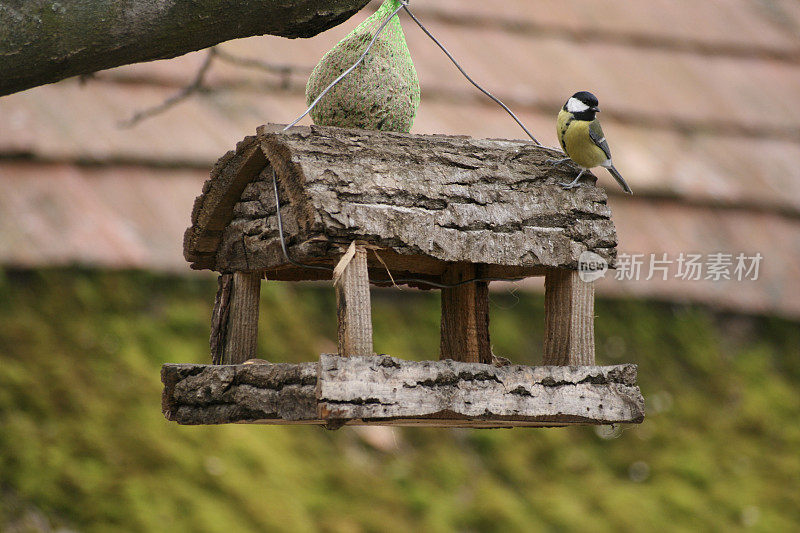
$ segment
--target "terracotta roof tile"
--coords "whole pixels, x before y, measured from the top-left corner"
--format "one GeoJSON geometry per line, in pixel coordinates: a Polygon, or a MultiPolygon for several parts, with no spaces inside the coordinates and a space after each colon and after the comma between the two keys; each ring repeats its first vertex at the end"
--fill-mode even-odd
{"type": "MultiPolygon", "coordinates": [[[[655,49],[645,49],[617,44],[594,43],[590,45],[549,36],[524,36],[493,27],[468,28],[446,23],[432,23],[431,28],[476,79],[498,94],[521,102],[542,103],[559,106],[567,96],[579,88],[591,89],[598,94],[605,109],[614,114],[654,116],[664,120],[701,121],[715,123],[738,122],[756,127],[788,128],[800,139],[800,108],[778,104],[792,100],[800,90],[800,46],[797,64],[761,58],[713,57],[655,49]]],[[[262,37],[232,41],[221,46],[225,50],[276,65],[292,65],[299,70],[292,80],[298,85],[303,85],[308,72],[325,52],[355,25],[355,20],[312,39],[290,40],[274,37],[262,37]]],[[[418,29],[406,22],[406,36],[424,90],[465,90],[466,83],[442,54],[418,29]]],[[[155,62],[117,69],[118,73],[150,78],[173,84],[185,83],[193,77],[202,59],[202,52],[166,62],[155,62]]],[[[209,77],[210,82],[232,81],[256,83],[260,80],[282,81],[286,76],[241,69],[221,62],[214,66],[209,77]]]]}
{"type": "MultiPolygon", "coordinates": [[[[508,0],[500,4],[474,0],[431,0],[412,7],[477,80],[506,100],[544,144],[555,145],[554,114],[565,97],[578,88],[593,89],[601,99],[603,124],[618,166],[634,188],[636,197],[611,197],[623,252],[760,252],[765,255],[763,280],[748,284],[697,282],[603,282],[600,290],[648,297],[694,299],[758,312],[773,310],[799,318],[800,242],[800,108],[794,104],[800,91],[800,3],[782,0],[767,3],[744,0],[661,0],[610,2],[587,0],[508,0]]],[[[291,69],[269,73],[217,61],[208,78],[215,91],[195,96],[129,130],[117,124],[140,110],[160,103],[193,78],[206,52],[107,71],[85,85],[67,81],[0,98],[0,158],[26,153],[29,162],[0,161],[0,263],[23,265],[79,263],[115,267],[140,267],[188,271],[179,250],[191,207],[211,164],[261,123],[291,121],[305,108],[302,90],[309,70],[325,52],[369,13],[365,12],[314,39],[252,38],[225,43],[220,49],[291,69]],[[100,167],[75,165],[87,161],[101,162],[100,167]]],[[[406,20],[406,36],[421,79],[423,95],[414,131],[424,133],[455,133],[483,137],[523,138],[523,133],[507,116],[468,85],[428,39],[406,20]]],[[[596,171],[601,183],[617,191],[605,170],[596,171]]]]}
{"type": "MultiPolygon", "coordinates": [[[[245,91],[226,91],[193,97],[158,116],[149,119],[131,129],[120,129],[119,121],[148,106],[160,104],[174,89],[148,86],[95,83],[82,87],[74,82],[64,82],[0,99],[0,112],[10,117],[8,128],[0,129],[0,153],[30,153],[47,160],[147,161],[165,165],[210,166],[235,140],[253,132],[258,125],[268,122],[290,122],[306,107],[302,95],[275,91],[272,95],[245,91]]],[[[698,134],[690,138],[668,131],[629,126],[612,121],[603,121],[619,169],[629,178],[634,191],[683,196],[698,201],[750,203],[800,211],[800,144],[783,140],[727,138],[698,134]]],[[[449,101],[423,99],[414,128],[415,132],[464,134],[480,137],[522,138],[524,134],[503,111],[475,91],[449,101]]],[[[556,146],[554,116],[522,109],[516,112],[545,145],[556,146]]],[[[609,181],[603,170],[597,170],[603,184],[609,181]]]]}
{"type": "Polygon", "coordinates": [[[471,16],[480,19],[500,19],[515,23],[534,23],[549,27],[565,27],[578,30],[603,30],[609,32],[628,33],[632,32],[683,39],[693,39],[713,43],[732,43],[797,48],[797,41],[790,24],[800,24],[800,8],[795,1],[781,0],[767,4],[745,0],[716,0],[712,2],[698,2],[694,0],[627,0],[612,2],[598,2],[594,0],[546,0],[534,2],[527,0],[506,0],[500,4],[476,0],[435,0],[411,7],[421,15],[434,10],[471,16]]]}
{"type": "MultiPolygon", "coordinates": [[[[616,165],[629,181],[635,192],[674,195],[691,200],[714,203],[740,203],[800,211],[800,144],[786,141],[732,138],[722,139],[714,136],[698,134],[692,139],[667,131],[656,131],[609,122],[603,126],[609,140],[616,165]]],[[[522,132],[501,109],[488,105],[463,106],[448,102],[427,102],[423,99],[415,125],[415,131],[468,134],[480,137],[522,137],[522,132]]],[[[554,119],[550,116],[523,111],[518,114],[544,145],[556,146],[554,119]]],[[[597,168],[596,173],[603,184],[613,184],[604,170],[597,168]]]]}
{"type": "Polygon", "coordinates": [[[0,99],[0,114],[12,117],[9,127],[0,129],[0,151],[30,153],[46,159],[73,160],[78,159],[101,160],[123,160],[136,159],[162,162],[168,164],[179,162],[211,163],[225,151],[233,139],[243,137],[243,133],[253,131],[260,122],[256,116],[250,121],[243,121],[244,113],[227,114],[225,96],[188,99],[168,112],[144,121],[132,129],[120,128],[120,122],[130,117],[135,111],[159,104],[173,92],[169,89],[142,85],[127,85],[93,84],[82,86],[72,80],[27,91],[0,99]]]}
{"type": "Polygon", "coordinates": [[[1,163],[0,169],[0,263],[28,267],[32,266],[78,264],[119,268],[136,267],[178,271],[189,270],[182,256],[182,232],[188,224],[193,201],[207,176],[207,172],[126,167],[90,168],[61,164],[1,163]]]}
{"type": "MultiPolygon", "coordinates": [[[[742,309],[754,312],[774,312],[794,317],[800,316],[800,301],[792,295],[800,294],[800,221],[773,213],[744,210],[710,209],[681,205],[674,202],[642,199],[631,201],[611,198],[611,203],[620,243],[619,253],[644,254],[647,261],[653,252],[658,260],[664,252],[668,259],[675,260],[681,252],[706,254],[723,253],[752,255],[759,253],[763,256],[758,279],[754,281],[722,280],[691,281],[676,279],[671,275],[667,281],[656,279],[648,281],[618,281],[610,275],[598,285],[598,291],[672,300],[700,301],[731,309],[742,309]]],[[[676,273],[676,266],[671,266],[670,273],[676,273]]]]}

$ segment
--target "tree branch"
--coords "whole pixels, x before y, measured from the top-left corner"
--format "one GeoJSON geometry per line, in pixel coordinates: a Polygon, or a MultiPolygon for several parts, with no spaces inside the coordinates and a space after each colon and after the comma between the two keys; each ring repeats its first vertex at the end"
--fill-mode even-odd
{"type": "Polygon", "coordinates": [[[160,114],[195,93],[204,89],[205,76],[210,68],[216,55],[216,47],[209,48],[205,59],[191,83],[183,88],[177,93],[171,96],[161,103],[153,107],[138,111],[129,119],[119,123],[122,128],[129,128],[134,126],[144,119],[160,114]]]}
{"type": "Polygon", "coordinates": [[[191,2],[144,0],[62,0],[58,2],[39,0],[27,0],[23,2],[0,3],[0,96],[57,81],[68,77],[86,74],[131,63],[169,58],[209,47],[228,40],[256,35],[270,34],[293,38],[313,36],[343,22],[364,6],[369,0],[331,0],[324,2],[312,0],[211,0],[204,2],[191,2]]]}

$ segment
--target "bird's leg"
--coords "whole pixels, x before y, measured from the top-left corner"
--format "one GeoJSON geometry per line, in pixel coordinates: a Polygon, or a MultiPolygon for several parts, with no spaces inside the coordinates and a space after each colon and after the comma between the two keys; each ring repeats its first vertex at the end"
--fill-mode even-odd
{"type": "Polygon", "coordinates": [[[562,188],[566,190],[575,188],[579,188],[582,184],[578,183],[580,179],[587,169],[583,168],[577,176],[572,182],[568,183],[559,183],[562,187],[562,188]]]}
{"type": "Polygon", "coordinates": [[[545,160],[545,163],[554,166],[561,164],[565,162],[570,161],[571,157],[564,157],[566,158],[556,159],[549,159],[545,160]]]}

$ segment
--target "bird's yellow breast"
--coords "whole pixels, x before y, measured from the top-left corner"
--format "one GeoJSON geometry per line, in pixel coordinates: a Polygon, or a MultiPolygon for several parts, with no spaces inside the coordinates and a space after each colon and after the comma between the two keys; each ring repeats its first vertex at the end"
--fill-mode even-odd
{"type": "Polygon", "coordinates": [[[557,124],[557,137],[562,148],[566,153],[566,145],[565,147],[564,137],[569,120],[572,118],[572,114],[563,109],[558,113],[557,124]]]}
{"type": "Polygon", "coordinates": [[[602,149],[594,143],[589,134],[590,121],[575,120],[572,114],[562,109],[558,115],[557,126],[558,138],[562,148],[573,161],[584,168],[592,168],[600,165],[608,159],[602,149]]]}

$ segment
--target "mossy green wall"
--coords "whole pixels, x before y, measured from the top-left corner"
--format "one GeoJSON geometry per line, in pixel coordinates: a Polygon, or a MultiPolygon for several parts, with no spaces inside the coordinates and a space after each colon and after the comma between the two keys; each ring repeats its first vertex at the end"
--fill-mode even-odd
{"type": "MultiPolygon", "coordinates": [[[[159,366],[165,362],[198,362],[206,359],[208,324],[215,283],[208,278],[176,278],[137,273],[61,271],[6,272],[0,276],[0,531],[21,518],[19,502],[33,506],[50,519],[82,531],[545,531],[584,528],[591,531],[724,530],[788,531],[800,527],[800,424],[799,324],[774,319],[724,316],[703,309],[628,301],[597,301],[598,362],[602,363],[636,362],[649,413],[643,425],[608,433],[591,428],[491,430],[400,429],[383,444],[351,427],[333,432],[313,427],[182,427],[166,422],[160,414],[159,366]]],[[[323,287],[270,283],[263,288],[259,353],[277,361],[307,360],[335,347],[335,310],[332,290],[323,287]]],[[[438,348],[438,293],[374,291],[375,348],[403,358],[434,358],[438,348]]],[[[519,362],[536,363],[541,342],[542,298],[534,295],[492,294],[493,351],[519,362]]]]}

